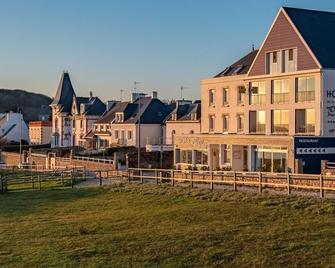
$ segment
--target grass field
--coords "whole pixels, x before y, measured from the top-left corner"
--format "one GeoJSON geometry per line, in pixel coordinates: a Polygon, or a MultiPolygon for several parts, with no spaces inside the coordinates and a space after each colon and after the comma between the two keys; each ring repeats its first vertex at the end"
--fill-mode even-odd
{"type": "Polygon", "coordinates": [[[251,267],[307,267],[332,266],[335,262],[335,202],[293,197],[273,197],[227,192],[211,192],[206,190],[177,188],[166,186],[137,185],[122,185],[107,189],[78,189],[48,190],[32,192],[12,192],[0,196],[0,267],[103,267],[146,266],[181,267],[190,266],[251,267]]]}

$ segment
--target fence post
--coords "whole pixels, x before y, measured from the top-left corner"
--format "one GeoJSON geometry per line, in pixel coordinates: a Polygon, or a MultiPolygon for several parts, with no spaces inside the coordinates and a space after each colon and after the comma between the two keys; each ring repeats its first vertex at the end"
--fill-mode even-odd
{"type": "Polygon", "coordinates": [[[0,175],[0,192],[4,192],[4,187],[2,177],[2,175],[0,175]]]}
{"type": "Polygon", "coordinates": [[[61,183],[62,187],[64,187],[63,174],[63,172],[61,172],[61,183]]]}
{"type": "Polygon", "coordinates": [[[236,191],[237,191],[236,182],[236,172],[234,169],[233,174],[233,190],[236,191]]]}
{"type": "Polygon", "coordinates": [[[40,191],[41,189],[42,188],[40,175],[38,175],[39,189],[40,191]]]}
{"type": "Polygon", "coordinates": [[[158,186],[159,182],[158,177],[158,173],[156,169],[155,169],[154,173],[155,175],[156,183],[158,186]]]}
{"type": "Polygon", "coordinates": [[[213,173],[215,172],[211,171],[211,174],[210,179],[211,179],[210,183],[210,187],[213,192],[214,189],[214,177],[213,179],[214,174],[213,173]]]}
{"type": "Polygon", "coordinates": [[[143,171],[141,170],[139,170],[140,174],[140,181],[142,185],[144,183],[143,176],[143,171]]]}
{"type": "Polygon", "coordinates": [[[160,171],[160,183],[162,183],[162,171],[160,171]]]}
{"type": "Polygon", "coordinates": [[[287,173],[287,192],[289,196],[291,193],[291,187],[290,186],[291,182],[290,173],[287,173]]]}
{"type": "Polygon", "coordinates": [[[99,171],[99,184],[101,188],[102,186],[102,178],[101,171],[99,171]]]}
{"type": "Polygon", "coordinates": [[[324,196],[324,188],[323,190],[324,184],[323,176],[324,175],[320,174],[320,198],[323,198],[324,196]]]}
{"type": "Polygon", "coordinates": [[[262,193],[262,174],[263,173],[259,172],[259,193],[262,193]]]}
{"type": "Polygon", "coordinates": [[[132,182],[131,181],[131,172],[129,168],[128,170],[128,183],[132,182]]]}
{"type": "Polygon", "coordinates": [[[191,170],[190,175],[190,180],[191,188],[195,187],[194,186],[193,177],[193,173],[191,170]]]}
{"type": "Polygon", "coordinates": [[[174,174],[174,170],[171,170],[171,178],[172,186],[175,186],[174,174]]]}
{"type": "Polygon", "coordinates": [[[71,172],[71,188],[75,187],[74,186],[74,178],[73,169],[71,172]]]}

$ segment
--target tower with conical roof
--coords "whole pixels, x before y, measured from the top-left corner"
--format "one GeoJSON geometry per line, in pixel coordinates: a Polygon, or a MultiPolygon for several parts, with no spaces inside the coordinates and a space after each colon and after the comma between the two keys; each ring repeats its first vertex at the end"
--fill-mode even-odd
{"type": "Polygon", "coordinates": [[[76,96],[71,82],[70,76],[68,72],[63,72],[54,98],[50,105],[52,109],[52,147],[63,147],[72,146],[72,128],[71,111],[73,100],[76,96]]]}

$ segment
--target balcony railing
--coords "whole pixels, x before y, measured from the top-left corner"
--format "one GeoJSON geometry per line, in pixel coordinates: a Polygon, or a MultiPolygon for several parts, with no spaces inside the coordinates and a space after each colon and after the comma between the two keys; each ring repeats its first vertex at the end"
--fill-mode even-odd
{"type": "Polygon", "coordinates": [[[254,94],[256,95],[251,95],[250,102],[250,104],[257,105],[261,105],[265,104],[266,99],[266,95],[264,94],[254,94]]]}
{"type": "Polygon", "coordinates": [[[289,125],[287,124],[277,124],[272,126],[272,133],[275,134],[282,134],[280,135],[288,134],[289,130],[289,125]]]}
{"type": "Polygon", "coordinates": [[[289,93],[273,93],[272,96],[272,103],[275,104],[282,104],[289,103],[289,93]]]}
{"type": "Polygon", "coordinates": [[[117,141],[117,144],[120,145],[127,145],[127,139],[121,138],[120,137],[117,141]]]}
{"type": "Polygon", "coordinates": [[[302,92],[297,91],[296,94],[296,102],[301,102],[314,101],[315,99],[315,91],[300,91],[302,92]]]}
{"type": "Polygon", "coordinates": [[[266,125],[264,124],[256,124],[253,128],[251,125],[250,129],[250,133],[255,134],[264,134],[265,132],[266,125]]]}
{"type": "Polygon", "coordinates": [[[299,134],[315,134],[315,125],[313,124],[307,124],[309,125],[305,125],[297,126],[296,133],[299,134]]]}

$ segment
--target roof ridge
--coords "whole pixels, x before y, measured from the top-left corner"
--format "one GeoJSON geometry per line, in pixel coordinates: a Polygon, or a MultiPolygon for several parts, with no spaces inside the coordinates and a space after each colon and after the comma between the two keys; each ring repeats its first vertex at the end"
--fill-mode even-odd
{"type": "Polygon", "coordinates": [[[294,7],[282,6],[282,8],[286,10],[287,9],[295,10],[306,11],[310,12],[323,13],[327,13],[334,14],[335,16],[335,11],[329,11],[317,10],[313,9],[299,8],[294,7]]]}

